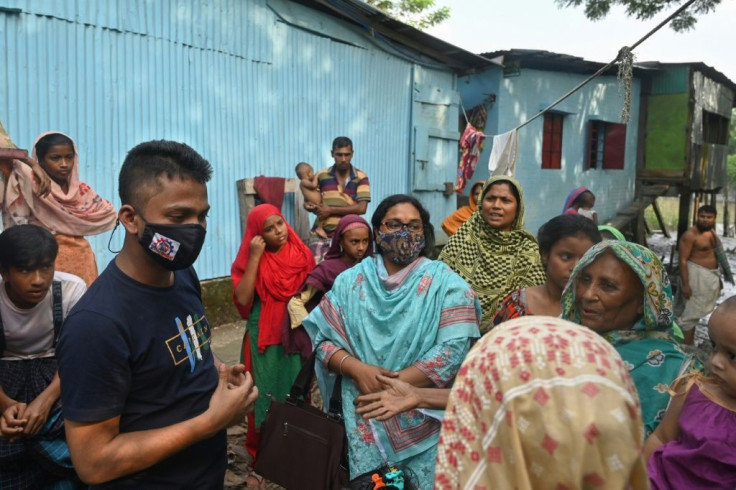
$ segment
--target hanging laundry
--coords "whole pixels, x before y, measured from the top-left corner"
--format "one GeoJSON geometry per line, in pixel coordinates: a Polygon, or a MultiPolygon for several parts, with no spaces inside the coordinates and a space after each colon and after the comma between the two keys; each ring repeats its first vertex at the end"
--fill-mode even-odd
{"type": "Polygon", "coordinates": [[[482,150],[482,146],[485,136],[482,131],[477,129],[468,122],[466,128],[461,137],[459,143],[461,151],[461,157],[458,169],[457,178],[455,189],[457,193],[462,194],[467,183],[471,180],[474,173],[482,150]]]}
{"type": "Polygon", "coordinates": [[[518,146],[518,130],[513,130],[493,137],[493,145],[489,161],[489,171],[491,175],[503,175],[514,176],[515,174],[518,146]]]}

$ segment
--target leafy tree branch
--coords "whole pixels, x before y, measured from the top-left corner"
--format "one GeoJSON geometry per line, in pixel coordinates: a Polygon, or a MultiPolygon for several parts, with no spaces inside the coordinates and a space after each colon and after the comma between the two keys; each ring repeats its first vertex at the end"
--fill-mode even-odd
{"type": "Polygon", "coordinates": [[[426,29],[440,23],[450,17],[450,7],[435,7],[435,0],[366,0],[367,3],[381,10],[392,17],[416,28],[421,29],[426,29]]]}
{"type": "MultiPolygon", "coordinates": [[[[674,10],[684,4],[683,0],[554,0],[559,7],[578,7],[583,6],[586,17],[594,21],[602,19],[609,13],[612,6],[619,5],[624,7],[628,16],[641,20],[646,20],[650,19],[662,11],[674,10]]],[[[677,33],[692,29],[697,21],[697,17],[708,13],[714,10],[721,0],[696,0],[691,7],[672,20],[670,25],[677,33]]]]}

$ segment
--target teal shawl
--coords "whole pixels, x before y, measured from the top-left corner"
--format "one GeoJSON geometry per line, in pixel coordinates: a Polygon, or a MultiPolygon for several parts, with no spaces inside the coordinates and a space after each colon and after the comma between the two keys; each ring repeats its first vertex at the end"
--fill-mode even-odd
{"type": "MultiPolygon", "coordinates": [[[[480,305],[474,293],[467,283],[444,263],[423,258],[418,259],[389,278],[380,255],[374,258],[367,258],[338,276],[331,290],[303,322],[318,351],[319,358],[324,361],[326,345],[344,349],[363,362],[396,371],[405,369],[430,354],[438,353],[425,366],[431,365],[438,379],[445,385],[453,379],[470,345],[469,339],[479,337],[480,305]]],[[[398,463],[436,448],[439,435],[439,422],[417,410],[408,411],[384,422],[366,421],[356,414],[352,400],[360,394],[352,380],[344,379],[342,385],[343,411],[350,450],[351,475],[374,469],[385,462],[398,463]]],[[[330,396],[335,376],[327,370],[322,362],[317,362],[317,374],[324,399],[330,396]]],[[[433,474],[434,457],[432,452],[431,470],[433,474]]]]}
{"type": "Polygon", "coordinates": [[[608,331],[603,335],[617,350],[628,367],[638,391],[647,435],[653,431],[662,419],[669,401],[668,385],[691,366],[691,358],[683,353],[671,336],[674,323],[673,298],[670,280],[661,261],[651,250],[640,245],[624,241],[610,240],[598,243],[588,250],[575,267],[562,296],[563,318],[580,324],[580,313],[576,305],[574,282],[579,273],[606,251],[610,251],[633,271],[642,282],[644,293],[644,314],[627,330],[608,331]]]}

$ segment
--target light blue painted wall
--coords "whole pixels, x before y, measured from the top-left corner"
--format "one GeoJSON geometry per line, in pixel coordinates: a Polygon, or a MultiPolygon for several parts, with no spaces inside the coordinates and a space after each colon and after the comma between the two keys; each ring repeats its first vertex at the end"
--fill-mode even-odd
{"type": "MultiPolygon", "coordinates": [[[[542,224],[561,212],[567,194],[575,187],[585,185],[596,194],[596,209],[602,222],[614,216],[618,210],[630,203],[634,199],[640,91],[639,79],[633,80],[630,112],[633,116],[627,126],[624,170],[583,170],[583,162],[587,148],[587,122],[592,118],[614,123],[619,123],[624,94],[619,92],[617,78],[609,76],[596,79],[557,106],[555,110],[567,113],[563,121],[562,169],[558,170],[541,169],[541,155],[543,119],[539,118],[519,131],[519,146],[516,176],[522,184],[526,198],[525,228],[535,234],[542,224]]],[[[488,114],[495,113],[496,125],[487,127],[486,134],[497,134],[511,130],[563,95],[588,76],[583,75],[523,69],[520,76],[500,79],[497,101],[488,114]]],[[[487,166],[492,146],[489,141],[482,154],[477,175],[479,179],[488,176],[487,166]]],[[[460,79],[461,96],[465,99],[465,79],[460,79]]],[[[501,76],[495,70],[478,76],[501,76]]]]}
{"type": "MultiPolygon", "coordinates": [[[[60,2],[53,0],[1,0],[0,5],[23,9],[19,15],[0,13],[0,107],[0,119],[18,145],[29,148],[38,133],[55,129],[71,134],[80,148],[80,177],[117,206],[117,173],[128,149],[142,141],[165,138],[186,142],[211,161],[215,170],[208,192],[212,207],[205,246],[196,266],[202,279],[227,275],[241,239],[235,180],[261,175],[292,177],[295,163],[308,160],[318,169],[331,164],[330,147],[333,137],[344,134],[354,139],[354,164],[367,172],[372,182],[373,202],[368,209],[368,217],[383,196],[410,191],[412,117],[412,95],[416,55],[406,48],[400,53],[349,24],[286,0],[80,0],[60,2]]],[[[456,91],[456,76],[447,69],[422,69],[421,82],[456,91]]],[[[107,251],[108,234],[90,238],[101,268],[114,256],[107,251]]],[[[443,203],[433,214],[438,224],[447,206],[443,203]]],[[[123,242],[118,230],[113,249],[123,242]]],[[[455,154],[446,165],[457,165],[455,154]]]]}

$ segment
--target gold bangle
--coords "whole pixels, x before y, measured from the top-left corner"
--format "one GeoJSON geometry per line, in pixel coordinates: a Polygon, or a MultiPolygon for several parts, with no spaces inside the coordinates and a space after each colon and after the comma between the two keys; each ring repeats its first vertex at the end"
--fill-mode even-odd
{"type": "Polygon", "coordinates": [[[342,377],[343,374],[342,369],[342,365],[345,360],[349,357],[352,357],[352,355],[348,353],[339,361],[338,368],[339,373],[342,377]]]}

